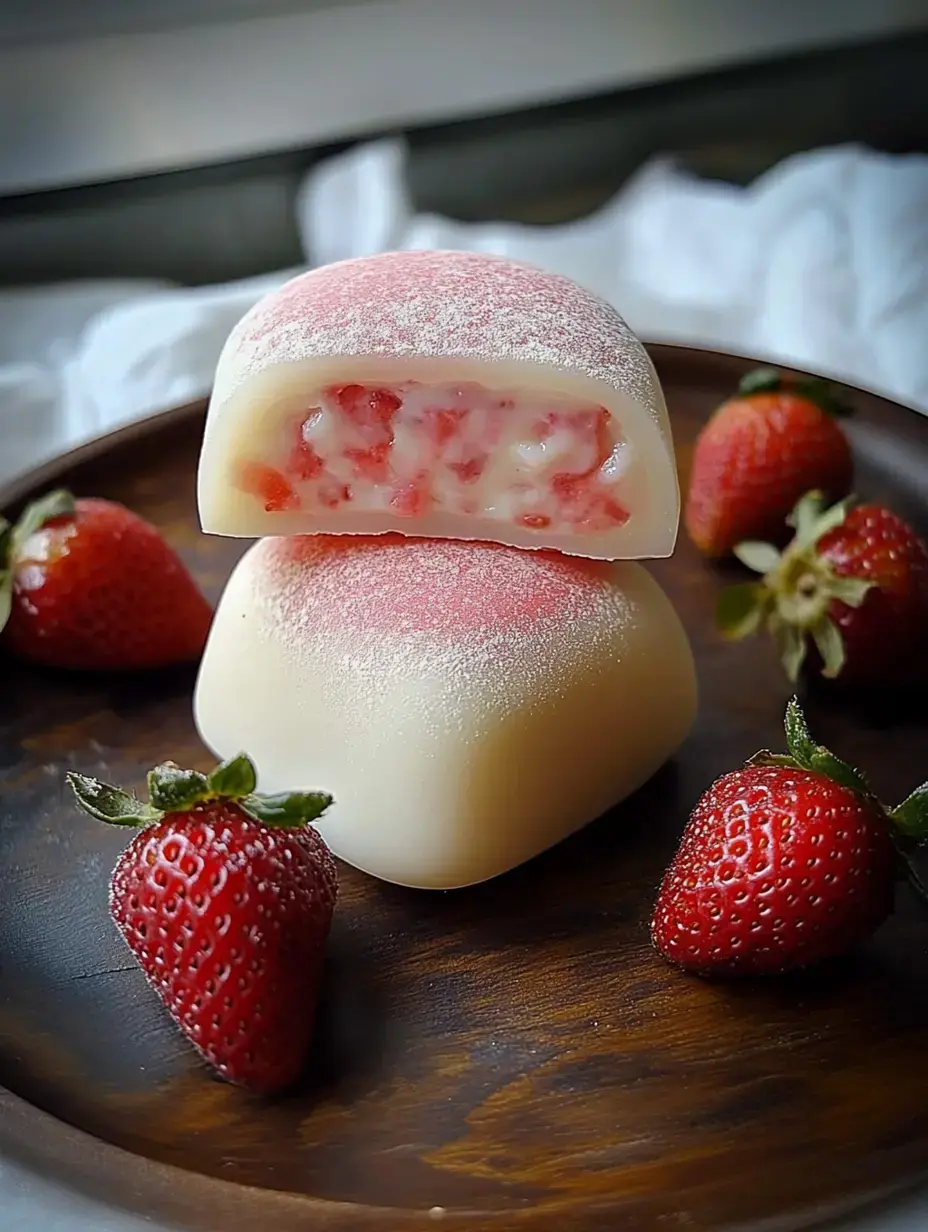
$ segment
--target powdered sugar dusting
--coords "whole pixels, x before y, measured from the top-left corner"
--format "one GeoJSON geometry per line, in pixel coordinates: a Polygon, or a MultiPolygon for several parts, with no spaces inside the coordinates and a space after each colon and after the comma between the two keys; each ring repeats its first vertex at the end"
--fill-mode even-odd
{"type": "Polygon", "coordinates": [[[393,535],[373,537],[304,536],[271,539],[262,553],[268,586],[277,596],[281,620],[290,626],[312,623],[390,634],[425,633],[457,640],[485,638],[497,632],[524,633],[542,621],[562,623],[583,609],[594,607],[608,590],[609,565],[545,552],[528,553],[494,544],[406,538],[393,535]]]}
{"type": "Polygon", "coordinates": [[[397,680],[426,677],[440,681],[449,703],[442,722],[460,710],[460,697],[469,696],[468,708],[488,716],[529,705],[618,650],[635,615],[634,607],[616,581],[616,565],[544,552],[530,553],[494,544],[394,537],[316,536],[268,538],[257,543],[242,563],[248,578],[247,604],[254,610],[258,633],[283,647],[298,673],[324,661],[346,681],[359,714],[370,708],[370,697],[397,680]]]}
{"type": "Polygon", "coordinates": [[[275,364],[325,356],[449,357],[488,362],[507,360],[558,367],[596,380],[636,400],[663,431],[659,389],[646,352],[617,312],[604,301],[567,278],[495,256],[463,252],[415,251],[382,254],[331,264],[296,277],[255,305],[234,330],[220,360],[222,401],[250,377],[275,364]]]}

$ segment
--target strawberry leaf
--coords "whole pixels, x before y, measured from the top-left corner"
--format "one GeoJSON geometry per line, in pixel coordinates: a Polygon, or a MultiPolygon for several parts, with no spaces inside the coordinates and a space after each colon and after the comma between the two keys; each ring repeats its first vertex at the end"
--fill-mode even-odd
{"type": "Polygon", "coordinates": [[[826,617],[814,624],[811,630],[812,637],[824,663],[822,675],[829,679],[837,678],[845,662],[845,652],[843,639],[837,626],[830,618],[826,617]]]}
{"type": "Polygon", "coordinates": [[[823,411],[834,418],[848,418],[853,412],[851,406],[839,396],[833,383],[823,378],[807,378],[795,380],[791,386],[796,393],[814,403],[823,411]]]}
{"type": "Polygon", "coordinates": [[[133,795],[91,777],[74,772],[68,772],[65,777],[81,808],[95,818],[114,825],[139,827],[150,824],[160,819],[160,812],[133,795]]]}
{"type": "Polygon", "coordinates": [[[740,380],[737,389],[738,394],[744,398],[755,394],[780,391],[784,383],[780,373],[775,368],[763,367],[745,374],[740,380]]]}
{"type": "Polygon", "coordinates": [[[870,590],[876,584],[872,581],[856,577],[835,575],[828,581],[828,593],[830,598],[841,601],[848,606],[854,608],[860,607],[870,590]]]}
{"type": "Polygon", "coordinates": [[[240,801],[240,807],[253,819],[271,828],[296,828],[310,823],[318,819],[332,803],[332,797],[324,792],[295,792],[266,795],[251,794],[240,801]]]}
{"type": "Polygon", "coordinates": [[[27,507],[16,525],[12,527],[7,519],[0,517],[0,632],[7,625],[12,609],[13,569],[17,555],[29,537],[42,527],[45,523],[58,517],[72,515],[75,510],[74,499],[69,492],[61,489],[47,494],[27,507]]]}
{"type": "Polygon", "coordinates": [[[781,661],[787,676],[791,683],[795,684],[798,679],[801,668],[807,653],[807,644],[804,630],[794,625],[778,621],[773,630],[781,661]]]}
{"type": "Polygon", "coordinates": [[[852,409],[846,401],[839,396],[833,383],[823,378],[812,377],[804,378],[795,378],[784,376],[774,368],[764,367],[750,372],[741,378],[738,387],[738,393],[742,398],[757,394],[790,391],[814,404],[827,414],[836,418],[843,418],[852,414],[852,409]]]}
{"type": "Polygon", "coordinates": [[[170,762],[155,767],[148,775],[148,786],[151,805],[162,812],[180,812],[187,811],[197,803],[211,796],[209,779],[199,771],[183,769],[170,762]]]}
{"type": "Polygon", "coordinates": [[[12,608],[12,598],[13,576],[10,559],[12,544],[12,536],[13,528],[6,518],[0,517],[0,632],[4,628],[9,618],[12,608]]]}
{"type": "Polygon", "coordinates": [[[733,552],[737,559],[748,568],[760,574],[764,575],[775,569],[781,563],[781,554],[772,544],[756,541],[746,541],[734,546],[733,552]]]}
{"type": "Polygon", "coordinates": [[[907,880],[915,895],[919,900],[924,909],[928,909],[928,889],[909,855],[896,848],[907,880]]]}
{"type": "Polygon", "coordinates": [[[12,596],[13,584],[12,571],[3,569],[0,573],[0,632],[7,625],[12,609],[12,596]]]}
{"type": "Polygon", "coordinates": [[[13,541],[10,549],[14,555],[17,549],[23,545],[28,538],[48,522],[60,517],[70,516],[75,513],[75,502],[71,493],[63,489],[58,489],[47,494],[27,506],[24,512],[13,530],[13,541]]]}
{"type": "Polygon", "coordinates": [[[786,518],[786,524],[791,527],[797,532],[793,545],[808,546],[815,541],[814,529],[824,507],[824,496],[820,491],[812,490],[803,495],[786,518]]]}
{"type": "Polygon", "coordinates": [[[719,630],[729,640],[738,640],[756,632],[765,613],[766,608],[763,588],[756,583],[751,582],[728,587],[720,595],[716,609],[716,623],[719,630]]]}
{"type": "Polygon", "coordinates": [[[806,768],[817,747],[813,741],[803,712],[799,703],[798,698],[794,696],[788,702],[785,714],[785,726],[787,745],[791,754],[798,763],[806,768]]]}
{"type": "Polygon", "coordinates": [[[850,509],[857,499],[851,494],[826,509],[823,494],[817,491],[810,491],[803,496],[786,519],[787,523],[796,530],[796,535],[788,550],[791,556],[795,556],[807,551],[823,536],[843,523],[850,509]]]}
{"type": "Polygon", "coordinates": [[[890,819],[903,834],[920,842],[928,840],[928,782],[915,789],[899,806],[889,812],[890,819]]]}
{"type": "Polygon", "coordinates": [[[210,795],[240,800],[254,792],[257,785],[256,769],[252,761],[244,753],[239,755],[220,764],[209,774],[207,782],[210,795]]]}
{"type": "Polygon", "coordinates": [[[814,742],[797,698],[793,697],[787,705],[785,721],[787,743],[790,754],[798,766],[811,772],[819,774],[842,786],[869,798],[870,792],[866,782],[859,772],[833,754],[826,748],[814,742]]]}

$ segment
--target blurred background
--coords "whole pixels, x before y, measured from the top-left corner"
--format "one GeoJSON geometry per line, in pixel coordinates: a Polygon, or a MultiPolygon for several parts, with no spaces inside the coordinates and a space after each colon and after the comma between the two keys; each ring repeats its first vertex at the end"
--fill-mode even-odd
{"type": "Polygon", "coordinates": [[[394,247],[459,247],[506,253],[570,274],[612,300],[645,339],[685,342],[782,360],[846,378],[928,410],[928,3],[917,0],[380,0],[2,0],[0,30],[0,478],[100,431],[206,393],[224,336],[260,293],[306,265],[394,247]]]}

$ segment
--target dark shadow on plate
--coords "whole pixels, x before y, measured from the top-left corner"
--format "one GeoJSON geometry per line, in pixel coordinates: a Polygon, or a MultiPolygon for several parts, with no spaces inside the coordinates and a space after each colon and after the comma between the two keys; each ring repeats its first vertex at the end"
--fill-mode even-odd
{"type": "Polygon", "coordinates": [[[685,822],[687,811],[679,798],[679,769],[673,761],[668,763],[621,805],[519,867],[483,883],[449,891],[420,890],[383,883],[377,888],[387,906],[399,912],[427,912],[431,926],[447,930],[466,928],[471,942],[483,936],[492,944],[539,943],[558,935],[601,927],[606,916],[614,922],[634,919],[642,878],[653,881],[655,890],[685,822]]]}
{"type": "Polygon", "coordinates": [[[295,1086],[277,1098],[275,1102],[305,1101],[309,1096],[314,1102],[334,1094],[350,1103],[377,1084],[384,1055],[385,1034],[390,1018],[388,991],[374,973],[370,956],[356,937],[339,927],[336,919],[327,947],[325,965],[312,1042],[305,1072],[295,1086]]]}

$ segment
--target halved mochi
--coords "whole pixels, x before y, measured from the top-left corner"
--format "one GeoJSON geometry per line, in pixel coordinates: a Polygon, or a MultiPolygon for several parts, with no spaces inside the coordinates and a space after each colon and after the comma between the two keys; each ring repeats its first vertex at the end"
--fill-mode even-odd
{"type": "Polygon", "coordinates": [[[495,257],[456,252],[412,251],[346,261],[303,274],[260,301],[234,329],[220,357],[199,466],[200,522],[207,533],[253,537],[313,533],[401,533],[412,536],[483,540],[607,559],[667,556],[673,551],[679,518],[679,495],[668,417],[657,377],[644,349],[612,307],[566,278],[495,257]]]}

